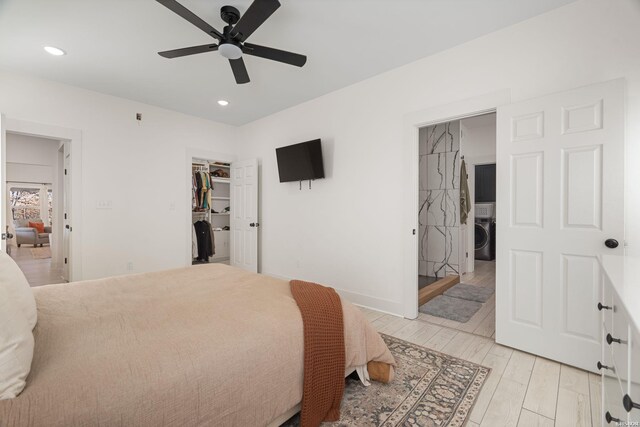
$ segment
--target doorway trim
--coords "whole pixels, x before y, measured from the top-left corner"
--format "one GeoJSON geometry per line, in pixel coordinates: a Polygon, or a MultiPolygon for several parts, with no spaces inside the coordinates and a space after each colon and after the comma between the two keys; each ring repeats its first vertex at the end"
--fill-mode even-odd
{"type": "Polygon", "coordinates": [[[419,129],[426,126],[465,118],[495,112],[497,107],[511,103],[511,89],[504,89],[495,92],[407,114],[403,117],[403,173],[402,177],[404,190],[403,205],[403,265],[402,292],[402,313],[405,318],[414,319],[418,316],[418,238],[419,220],[418,216],[419,196],[419,129]]]}
{"type": "MultiPolygon", "coordinates": [[[[71,207],[71,218],[76,231],[70,233],[69,251],[70,255],[69,264],[69,282],[82,280],[82,241],[80,233],[82,230],[82,130],[61,127],[5,117],[5,126],[2,137],[5,138],[7,133],[19,134],[68,142],[71,150],[71,164],[70,171],[71,181],[70,185],[71,207]]],[[[3,155],[2,160],[6,163],[6,159],[3,155]]],[[[6,199],[1,202],[6,204],[6,199]]],[[[3,171],[7,168],[3,166],[3,171]]]]}

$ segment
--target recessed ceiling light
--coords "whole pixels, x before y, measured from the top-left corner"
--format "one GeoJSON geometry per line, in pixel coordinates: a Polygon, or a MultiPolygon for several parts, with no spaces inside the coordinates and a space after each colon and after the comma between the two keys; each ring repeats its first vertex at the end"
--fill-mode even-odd
{"type": "Polygon", "coordinates": [[[230,103],[228,101],[224,100],[223,101],[222,99],[217,101],[220,106],[226,106],[230,103]]]}
{"type": "Polygon", "coordinates": [[[44,49],[47,52],[52,55],[57,56],[61,56],[66,54],[66,52],[56,47],[49,46],[45,46],[44,49]]]}

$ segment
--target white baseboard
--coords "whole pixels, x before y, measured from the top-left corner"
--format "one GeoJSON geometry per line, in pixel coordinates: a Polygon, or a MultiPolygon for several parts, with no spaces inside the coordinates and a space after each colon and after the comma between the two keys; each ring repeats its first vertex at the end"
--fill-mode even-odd
{"type": "MultiPolygon", "coordinates": [[[[402,304],[401,302],[393,301],[374,297],[337,288],[334,288],[339,295],[355,305],[388,314],[403,317],[402,304]]],[[[266,272],[262,272],[262,274],[279,279],[288,281],[292,279],[275,273],[266,272]]]]}

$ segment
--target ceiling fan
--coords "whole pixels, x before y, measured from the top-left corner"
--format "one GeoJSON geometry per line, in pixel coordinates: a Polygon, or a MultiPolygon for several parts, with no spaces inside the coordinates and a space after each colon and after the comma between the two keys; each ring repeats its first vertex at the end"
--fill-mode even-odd
{"type": "Polygon", "coordinates": [[[268,47],[247,43],[246,39],[280,7],[279,0],[254,0],[242,17],[237,8],[230,6],[222,6],[220,13],[221,18],[228,24],[221,33],[175,0],[155,0],[217,40],[218,44],[207,44],[159,52],[160,55],[166,58],[173,58],[214,51],[218,51],[221,55],[229,60],[236,82],[240,84],[248,83],[250,79],[245,65],[242,56],[244,54],[260,57],[300,67],[306,63],[307,56],[268,47]]]}

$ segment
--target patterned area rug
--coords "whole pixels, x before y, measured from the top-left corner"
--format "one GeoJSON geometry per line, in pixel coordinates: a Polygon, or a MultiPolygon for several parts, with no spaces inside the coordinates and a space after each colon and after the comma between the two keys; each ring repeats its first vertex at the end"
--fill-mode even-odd
{"type": "Polygon", "coordinates": [[[52,256],[50,247],[37,247],[35,248],[31,248],[30,250],[33,258],[36,259],[44,259],[51,258],[52,256]]]}
{"type": "MultiPolygon", "coordinates": [[[[389,384],[374,382],[367,388],[356,378],[348,378],[341,408],[341,420],[334,423],[324,423],[323,426],[335,426],[354,427],[376,426],[393,427],[397,426],[444,427],[455,427],[462,426],[466,420],[490,371],[488,368],[431,350],[396,338],[381,334],[397,362],[397,366],[394,380],[389,384]]],[[[298,414],[282,425],[288,427],[299,426],[299,418],[298,414]]]]}

